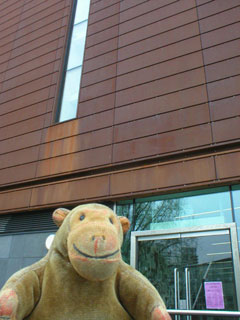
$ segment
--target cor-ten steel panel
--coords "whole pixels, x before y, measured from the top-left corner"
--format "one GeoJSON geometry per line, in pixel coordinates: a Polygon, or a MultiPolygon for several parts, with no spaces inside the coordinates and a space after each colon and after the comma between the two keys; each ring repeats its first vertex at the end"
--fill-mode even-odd
{"type": "Polygon", "coordinates": [[[188,184],[201,183],[215,179],[215,171],[213,158],[212,157],[194,160],[190,160],[185,162],[172,163],[161,165],[154,167],[145,168],[112,174],[111,179],[111,194],[114,195],[141,192],[149,190],[180,186],[188,184]]]}
{"type": "Polygon", "coordinates": [[[29,208],[31,195],[32,190],[30,189],[25,189],[27,190],[14,191],[10,192],[0,193],[0,199],[1,207],[0,211],[4,214],[8,210],[18,209],[23,208],[29,208]]]}
{"type": "Polygon", "coordinates": [[[202,52],[196,52],[167,61],[147,67],[143,69],[140,69],[136,71],[130,72],[125,75],[118,76],[117,81],[117,90],[121,90],[147,82],[156,80],[167,77],[172,75],[203,66],[202,52]]]}
{"type": "Polygon", "coordinates": [[[77,152],[94,148],[101,147],[106,145],[110,145],[112,142],[112,134],[113,128],[111,127],[105,129],[94,131],[79,135],[72,136],[64,139],[54,141],[47,143],[41,144],[39,154],[39,159],[47,159],[52,157],[56,157],[62,155],[77,152]]]}
{"type": "Polygon", "coordinates": [[[37,162],[33,163],[30,163],[9,168],[3,169],[0,170],[0,185],[6,185],[11,184],[17,182],[23,182],[30,179],[34,179],[35,177],[36,172],[37,162]]]}
{"type": "MultiPolygon", "coordinates": [[[[200,25],[200,29],[202,33],[208,32],[215,29],[238,22],[240,17],[240,6],[239,6],[229,10],[228,10],[207,18],[199,20],[200,25]]],[[[236,2],[236,4],[238,4],[239,5],[240,4],[236,2]]]]}
{"type": "Polygon", "coordinates": [[[116,63],[118,58],[117,50],[114,50],[110,52],[96,57],[88,60],[84,60],[83,69],[83,75],[87,73],[109,65],[116,63]]]}
{"type": "Polygon", "coordinates": [[[105,30],[101,31],[96,34],[91,35],[86,38],[86,48],[93,46],[116,37],[118,37],[118,25],[111,27],[105,30]]]}
{"type": "Polygon", "coordinates": [[[93,114],[109,110],[114,108],[115,100],[115,93],[111,94],[96,98],[91,100],[85,101],[80,103],[78,109],[78,118],[84,117],[88,115],[93,115],[93,114]]]}
{"type": "Polygon", "coordinates": [[[112,146],[105,146],[98,148],[87,150],[81,152],[73,153],[44,160],[39,161],[36,176],[39,177],[43,177],[65,173],[70,173],[77,170],[89,169],[92,168],[107,165],[111,163],[112,151],[112,146]]]}
{"type": "Polygon", "coordinates": [[[154,156],[159,155],[163,155],[169,153],[177,152],[202,146],[210,145],[212,141],[210,124],[205,124],[194,127],[183,129],[161,134],[137,139],[129,141],[116,144],[113,147],[113,162],[117,162],[126,161],[154,156]]]}
{"type": "Polygon", "coordinates": [[[234,40],[212,47],[213,48],[204,49],[203,52],[204,60],[205,64],[209,64],[213,63],[234,57],[239,55],[240,41],[240,39],[236,39],[238,40],[234,40]]]}
{"type": "Polygon", "coordinates": [[[115,124],[134,120],[167,112],[174,110],[176,110],[194,105],[201,104],[208,101],[206,89],[206,85],[203,85],[188,89],[187,89],[172,93],[161,96],[156,97],[128,105],[120,107],[115,109],[115,124]]]}
{"type": "Polygon", "coordinates": [[[122,124],[115,127],[114,142],[120,142],[125,140],[129,140],[150,135],[171,131],[200,124],[209,122],[209,115],[208,104],[193,107],[179,110],[167,113],[155,115],[154,116],[122,124]]]}
{"type": "Polygon", "coordinates": [[[199,19],[201,19],[205,17],[219,13],[235,6],[236,6],[237,2],[238,1],[233,0],[229,0],[227,1],[223,0],[220,0],[216,1],[211,1],[203,5],[199,5],[198,7],[198,11],[199,19]]]}
{"type": "Polygon", "coordinates": [[[240,91],[240,75],[236,76],[221,80],[214,82],[208,84],[208,89],[209,99],[210,101],[220,99],[222,99],[226,97],[230,97],[235,95],[239,95],[240,91]]]}
{"type": "MultiPolygon", "coordinates": [[[[195,8],[190,10],[166,19],[158,21],[154,23],[133,31],[124,34],[119,36],[119,47],[123,47],[124,46],[129,45],[138,41],[141,41],[150,37],[152,37],[169,31],[174,29],[175,30],[184,25],[197,21],[196,9],[195,8]]],[[[120,30],[121,32],[121,28],[120,26],[120,30]]]]}
{"type": "Polygon", "coordinates": [[[136,56],[143,53],[177,42],[194,36],[199,35],[199,27],[197,22],[193,22],[184,26],[179,27],[173,30],[168,31],[164,33],[158,34],[150,38],[145,39],[136,43],[131,44],[125,47],[119,48],[118,53],[118,57],[119,61],[132,57],[136,56]]]}
{"type": "Polygon", "coordinates": [[[2,127],[0,127],[0,141],[25,134],[42,129],[44,124],[44,120],[45,116],[41,114],[41,116],[30,119],[20,122],[10,125],[2,127]]]}
{"type": "Polygon", "coordinates": [[[236,116],[240,116],[240,107],[239,109],[240,103],[240,95],[236,96],[233,96],[223,99],[212,102],[208,105],[210,105],[211,119],[214,121],[236,116]]]}
{"type": "Polygon", "coordinates": [[[41,90],[36,91],[26,95],[10,101],[1,104],[0,113],[0,115],[17,110],[30,106],[34,105],[34,104],[43,102],[44,101],[49,98],[49,92],[50,88],[48,87],[41,90]]]}
{"type": "Polygon", "coordinates": [[[214,141],[218,143],[221,142],[231,140],[236,140],[234,139],[240,140],[240,116],[232,118],[214,122],[212,124],[214,141]]]}
{"type": "Polygon", "coordinates": [[[60,205],[65,202],[74,201],[86,201],[88,198],[90,202],[92,198],[98,198],[105,197],[109,195],[109,180],[108,176],[102,176],[98,177],[76,180],[65,182],[57,183],[34,188],[32,193],[31,202],[32,207],[36,206],[56,204],[60,205]]]}
{"type": "Polygon", "coordinates": [[[216,167],[217,175],[218,179],[226,179],[235,178],[240,176],[240,165],[239,167],[240,159],[240,152],[238,151],[239,152],[234,152],[226,154],[216,156],[216,167]]]}
{"type": "Polygon", "coordinates": [[[201,42],[200,35],[192,38],[180,41],[171,45],[150,51],[126,60],[120,61],[118,64],[117,72],[119,76],[120,75],[126,73],[143,68],[149,66],[167,61],[193,52],[201,50],[201,42]]]}

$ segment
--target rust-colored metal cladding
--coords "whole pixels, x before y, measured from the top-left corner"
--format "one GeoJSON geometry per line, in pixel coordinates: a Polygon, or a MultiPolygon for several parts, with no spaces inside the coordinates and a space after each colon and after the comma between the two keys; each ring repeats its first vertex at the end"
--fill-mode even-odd
{"type": "MultiPolygon", "coordinates": [[[[187,54],[201,50],[201,40],[199,35],[192,38],[180,41],[181,42],[174,43],[165,47],[162,47],[152,51],[150,51],[126,60],[120,61],[117,66],[117,71],[118,75],[120,75],[133,71],[141,69],[148,66],[155,65],[158,63],[165,63],[169,60],[179,57],[184,56],[187,54]]],[[[118,81],[120,78],[118,76],[118,81]]]]}
{"type": "Polygon", "coordinates": [[[206,87],[205,85],[195,87],[179,91],[169,94],[152,98],[147,100],[142,101],[132,104],[117,108],[115,111],[115,123],[117,124],[123,122],[134,120],[150,116],[157,115],[162,113],[176,110],[194,105],[201,104],[208,101],[206,87]]]}
{"type": "Polygon", "coordinates": [[[41,140],[41,131],[35,131],[26,134],[5,140],[0,141],[0,150],[2,154],[4,153],[11,152],[16,150],[20,150],[25,148],[34,146],[39,144],[41,140]]]}
{"type": "Polygon", "coordinates": [[[215,1],[209,1],[203,5],[202,4],[201,6],[202,2],[197,0],[197,4],[200,5],[196,8],[198,9],[199,19],[201,19],[221,12],[229,9],[236,6],[237,4],[238,3],[234,0],[229,0],[227,1],[221,0],[217,2],[215,1]]]}
{"type": "MultiPolygon", "coordinates": [[[[90,25],[88,25],[87,35],[89,35],[89,36],[104,30],[110,28],[119,24],[119,14],[114,14],[116,15],[111,16],[97,22],[90,25]]],[[[100,4],[102,1],[98,3],[100,4]]]]}
{"type": "Polygon", "coordinates": [[[205,71],[206,69],[206,78],[208,82],[216,81],[219,80],[230,77],[235,76],[240,74],[240,57],[235,57],[233,58],[206,66],[205,71]]]}
{"type": "Polygon", "coordinates": [[[20,97],[16,99],[14,99],[14,104],[12,100],[9,101],[1,104],[0,113],[0,115],[5,114],[12,111],[19,110],[26,107],[31,106],[36,103],[42,102],[49,98],[49,89],[48,87],[41,90],[38,90],[36,91],[20,97]]]}
{"type": "Polygon", "coordinates": [[[240,116],[240,107],[239,109],[240,101],[240,96],[238,95],[239,96],[234,96],[219,100],[210,103],[211,117],[213,121],[219,120],[231,117],[240,116]]]}
{"type": "Polygon", "coordinates": [[[177,91],[183,90],[195,86],[200,85],[205,83],[205,78],[203,66],[199,68],[174,75],[161,79],[143,84],[117,92],[116,97],[116,106],[119,106],[128,104],[143,100],[157,96],[167,94],[172,92],[177,91]]]}
{"type": "Polygon", "coordinates": [[[189,70],[201,67],[203,64],[202,56],[201,52],[191,53],[191,54],[180,57],[144,68],[144,70],[140,69],[124,75],[119,75],[117,79],[117,90],[121,90],[141,84],[171,76],[189,70]]]}
{"type": "Polygon", "coordinates": [[[112,147],[110,146],[98,147],[100,148],[91,149],[79,152],[67,154],[65,155],[47,159],[45,160],[39,161],[36,176],[38,177],[42,177],[61,174],[64,173],[70,173],[78,170],[89,169],[93,167],[97,167],[107,165],[111,163],[112,151],[112,147]]]}
{"type": "Polygon", "coordinates": [[[95,34],[88,36],[86,43],[86,48],[90,47],[99,43],[109,40],[113,38],[118,37],[118,25],[111,27],[105,30],[101,31],[96,34],[95,34]]]}
{"type": "Polygon", "coordinates": [[[81,118],[90,115],[96,114],[103,111],[104,111],[115,108],[114,107],[115,99],[115,93],[114,93],[107,95],[90,100],[82,102],[79,104],[78,113],[78,117],[81,118]]]}
{"type": "Polygon", "coordinates": [[[47,101],[45,101],[29,106],[23,109],[25,110],[19,109],[21,110],[17,109],[16,111],[13,110],[12,112],[3,114],[0,119],[0,126],[9,126],[16,123],[20,121],[24,121],[35,117],[39,117],[44,114],[46,113],[47,101]]]}
{"type": "Polygon", "coordinates": [[[221,28],[205,33],[201,35],[203,49],[207,48],[212,46],[221,44],[225,42],[234,40],[239,38],[239,34],[240,22],[238,22],[233,24],[225,26],[221,28]]]}
{"type": "Polygon", "coordinates": [[[34,188],[32,194],[31,202],[31,206],[35,207],[40,206],[46,206],[50,204],[58,204],[71,201],[75,201],[76,202],[81,201],[85,201],[88,199],[94,199],[108,196],[109,192],[109,178],[107,175],[98,177],[83,179],[59,183],[52,184],[34,188]]]}
{"type": "Polygon", "coordinates": [[[156,189],[164,189],[173,186],[180,186],[184,183],[185,185],[190,184],[201,183],[213,180],[215,179],[214,166],[214,159],[211,157],[201,159],[184,161],[173,163],[167,163],[146,168],[132,170],[127,172],[114,173],[111,178],[111,194],[114,195],[126,194],[130,193],[148,191],[156,189]]]}
{"type": "Polygon", "coordinates": [[[88,72],[90,72],[109,65],[116,63],[118,58],[118,53],[117,49],[102,55],[94,57],[94,58],[87,60],[84,61],[83,70],[83,77],[88,72]]]}
{"type": "MultiPolygon", "coordinates": [[[[202,33],[204,33],[221,27],[235,23],[239,21],[240,11],[240,7],[235,7],[231,9],[226,11],[221,12],[217,15],[214,15],[200,20],[200,29],[202,33]]],[[[235,1],[235,5],[239,5],[235,1]]]]}
{"type": "Polygon", "coordinates": [[[22,208],[27,209],[25,208],[29,208],[32,190],[30,189],[27,189],[23,190],[17,190],[5,192],[0,193],[0,201],[1,205],[0,212],[4,214],[8,211],[18,210],[22,208]]]}
{"type": "Polygon", "coordinates": [[[46,159],[77,152],[95,148],[104,146],[112,144],[112,127],[105,129],[94,131],[79,135],[72,136],[58,140],[53,141],[40,145],[39,158],[41,160],[46,159]]]}
{"type": "Polygon", "coordinates": [[[39,146],[33,146],[33,147],[21,149],[20,150],[8,153],[4,153],[0,155],[0,169],[13,167],[18,165],[25,164],[37,161],[38,160],[39,152],[39,146]]]}
{"type": "MultiPolygon", "coordinates": [[[[141,28],[132,31],[127,33],[121,32],[121,26],[120,29],[120,34],[123,33],[123,34],[119,36],[119,46],[122,47],[128,45],[137,41],[141,41],[144,39],[158,35],[160,33],[159,30],[161,30],[161,33],[167,32],[175,28],[177,29],[179,27],[185,24],[187,24],[193,22],[197,20],[196,11],[195,7],[194,9],[187,11],[184,12],[180,14],[170,17],[166,19],[160,20],[156,22],[141,28]]],[[[189,4],[194,3],[190,0],[189,0],[189,4]]],[[[171,12],[169,12],[169,16],[171,16],[171,12]]]]}
{"type": "Polygon", "coordinates": [[[218,179],[229,179],[238,177],[240,174],[240,168],[239,164],[240,162],[240,152],[239,150],[235,152],[230,152],[225,154],[216,156],[216,165],[217,175],[218,179]]]}
{"type": "Polygon", "coordinates": [[[115,4],[120,2],[122,0],[103,0],[101,1],[96,1],[91,4],[90,10],[90,14],[92,14],[96,12],[104,9],[110,6],[115,5],[115,4]]]}
{"type": "Polygon", "coordinates": [[[0,172],[1,182],[0,193],[1,213],[54,207],[63,203],[74,205],[80,202],[115,200],[153,194],[165,193],[212,185],[216,186],[240,180],[238,143],[240,138],[239,106],[240,98],[240,61],[239,57],[240,33],[240,4],[235,0],[224,1],[194,0],[91,0],[77,114],[76,118],[60,123],[54,123],[60,99],[59,93],[62,81],[73,1],[68,0],[30,1],[10,1],[0,2],[0,172]]]}
{"type": "Polygon", "coordinates": [[[116,77],[117,64],[111,64],[111,65],[95,70],[87,73],[82,76],[81,84],[82,88],[102,81],[116,77]]]}
{"type": "Polygon", "coordinates": [[[232,77],[221,80],[214,82],[208,84],[208,89],[209,97],[210,101],[221,99],[225,99],[223,98],[228,97],[234,96],[239,94],[240,82],[240,76],[238,75],[233,77],[232,77]]]}
{"type": "Polygon", "coordinates": [[[236,39],[226,43],[220,44],[217,46],[211,47],[207,49],[203,50],[204,61],[206,65],[216,62],[231,58],[239,55],[240,39],[236,39]]]}
{"type": "Polygon", "coordinates": [[[119,61],[132,57],[134,57],[140,54],[154,50],[158,48],[166,46],[188,38],[199,35],[199,26],[197,22],[194,22],[163,33],[160,33],[152,37],[145,39],[124,47],[119,48],[118,53],[119,51],[119,61]]]}
{"type": "Polygon", "coordinates": [[[89,18],[89,23],[90,25],[97,22],[119,13],[119,3],[115,3],[117,4],[114,4],[105,8],[104,10],[100,10],[91,14],[89,18]]]}
{"type": "Polygon", "coordinates": [[[205,124],[197,126],[178,130],[174,131],[151,136],[128,141],[120,143],[114,145],[113,156],[113,162],[126,161],[142,158],[154,156],[167,154],[176,152],[180,152],[202,146],[210,145],[212,142],[211,132],[211,128],[209,124],[205,124]]]}
{"type": "Polygon", "coordinates": [[[80,101],[83,101],[96,98],[97,97],[115,92],[116,88],[116,80],[114,79],[109,79],[89,86],[81,89],[80,97],[80,101]]]}
{"type": "Polygon", "coordinates": [[[233,118],[232,118],[214,122],[212,123],[213,131],[214,141],[219,143],[220,142],[230,140],[240,140],[240,117],[238,116],[233,118]]]}
{"type": "Polygon", "coordinates": [[[154,116],[135,121],[122,124],[115,127],[114,142],[118,143],[125,140],[131,140],[137,138],[164,132],[172,131],[183,128],[197,125],[198,124],[205,123],[209,122],[209,116],[208,105],[207,104],[184,109],[180,109],[172,112],[155,115],[154,116]]]}
{"type": "Polygon", "coordinates": [[[118,38],[114,38],[93,46],[85,49],[85,59],[91,59],[99,55],[101,55],[112,51],[117,49],[118,43],[118,38]]]}
{"type": "Polygon", "coordinates": [[[20,165],[14,167],[10,167],[3,169],[0,170],[0,186],[6,185],[27,180],[34,179],[36,174],[37,162],[34,162],[26,164],[20,165]]]}
{"type": "Polygon", "coordinates": [[[39,130],[43,128],[45,116],[41,115],[41,116],[30,119],[20,122],[15,123],[11,125],[5,126],[1,128],[0,129],[0,140],[11,138],[15,136],[19,136],[27,133],[39,130]]]}

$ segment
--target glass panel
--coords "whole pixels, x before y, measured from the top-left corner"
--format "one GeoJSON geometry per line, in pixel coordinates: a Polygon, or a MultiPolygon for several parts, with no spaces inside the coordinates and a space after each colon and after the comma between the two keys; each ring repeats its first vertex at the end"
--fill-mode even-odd
{"type": "Polygon", "coordinates": [[[71,42],[70,51],[68,61],[67,70],[77,67],[81,65],[82,65],[84,52],[87,26],[87,21],[84,22],[79,24],[75,26],[74,25],[73,32],[71,42]]]}
{"type": "Polygon", "coordinates": [[[81,67],[77,68],[69,71],[67,71],[65,81],[64,91],[63,93],[62,106],[59,121],[65,121],[74,118],[76,115],[78,100],[80,86],[81,72],[81,67]]]}
{"type": "Polygon", "coordinates": [[[76,13],[75,17],[74,24],[76,24],[83,21],[88,19],[89,10],[90,4],[90,0],[78,0],[76,11],[76,13]]]}
{"type": "Polygon", "coordinates": [[[144,229],[160,229],[177,228],[215,224],[232,222],[232,215],[230,193],[228,192],[224,192],[195,195],[184,197],[184,193],[182,198],[169,199],[165,200],[157,200],[153,202],[146,202],[136,203],[136,211],[140,211],[140,215],[148,215],[145,219],[144,229]]]}
{"type": "Polygon", "coordinates": [[[200,232],[193,237],[174,239],[146,241],[138,242],[138,270],[144,274],[153,284],[158,290],[166,304],[167,308],[172,309],[176,309],[175,299],[179,309],[187,309],[187,304],[189,304],[189,308],[193,310],[237,310],[237,306],[233,268],[232,254],[229,234],[223,235],[216,232],[209,236],[201,236],[200,232]],[[174,281],[174,272],[178,277],[178,281],[174,281]],[[187,292],[190,296],[187,302],[187,292]],[[186,274],[189,277],[186,283],[186,274]],[[179,293],[175,297],[175,292],[179,293]]]}
{"type": "Polygon", "coordinates": [[[237,185],[232,187],[233,202],[234,212],[234,219],[237,225],[238,240],[239,246],[240,248],[240,185],[237,185]]]}
{"type": "Polygon", "coordinates": [[[125,240],[123,246],[123,257],[129,264],[130,240],[130,232],[133,231],[150,230],[188,227],[206,225],[226,223],[232,222],[232,215],[230,193],[227,188],[220,188],[216,189],[212,189],[175,194],[149,198],[136,199],[136,204],[117,204],[117,214],[127,216],[131,223],[130,230],[125,237],[125,240]]]}

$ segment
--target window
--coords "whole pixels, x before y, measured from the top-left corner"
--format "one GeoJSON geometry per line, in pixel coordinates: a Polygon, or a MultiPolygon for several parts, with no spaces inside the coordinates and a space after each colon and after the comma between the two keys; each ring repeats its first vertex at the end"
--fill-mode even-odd
{"type": "Polygon", "coordinates": [[[90,0],[77,0],[74,19],[73,26],[71,32],[71,37],[69,49],[67,56],[66,69],[63,86],[63,90],[61,93],[60,105],[59,106],[58,122],[60,122],[75,118],[76,117],[81,78],[82,68],[86,35],[87,30],[88,16],[90,4],[90,0]]]}
{"type": "MultiPolygon", "coordinates": [[[[228,187],[222,187],[218,188],[213,188],[202,190],[165,195],[142,198],[131,200],[121,201],[117,203],[117,214],[127,216],[131,223],[130,231],[126,234],[122,249],[122,256],[129,264],[130,242],[131,231],[152,230],[158,230],[176,228],[182,228],[216,224],[229,223],[234,221],[232,215],[233,211],[229,189],[228,187]]],[[[234,195],[234,199],[239,199],[239,190],[236,189],[234,195]]],[[[236,200],[235,205],[235,212],[239,207],[239,201],[236,200]]],[[[240,226],[240,219],[236,221],[240,226]]]]}

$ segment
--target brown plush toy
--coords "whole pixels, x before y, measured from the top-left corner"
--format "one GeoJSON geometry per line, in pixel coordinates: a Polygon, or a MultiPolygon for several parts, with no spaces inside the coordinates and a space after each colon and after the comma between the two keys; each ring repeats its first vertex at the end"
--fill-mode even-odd
{"type": "Polygon", "coordinates": [[[56,224],[60,226],[48,253],[42,260],[14,274],[6,283],[0,292],[0,319],[20,320],[24,319],[35,320],[128,320],[132,319],[143,320],[167,320],[171,319],[167,312],[163,302],[157,291],[143,275],[122,261],[120,249],[123,239],[123,233],[129,229],[129,220],[124,217],[117,217],[113,211],[105,206],[97,204],[79,205],[71,211],[64,209],[58,209],[54,211],[53,218],[56,224]]]}

